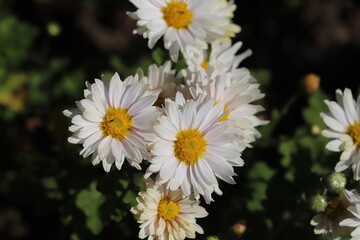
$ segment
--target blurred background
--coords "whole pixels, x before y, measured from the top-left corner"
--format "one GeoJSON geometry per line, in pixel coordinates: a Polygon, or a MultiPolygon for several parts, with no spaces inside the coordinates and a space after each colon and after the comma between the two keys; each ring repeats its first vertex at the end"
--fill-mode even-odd
{"type": "MultiPolygon", "coordinates": [[[[80,240],[103,239],[137,239],[138,225],[129,210],[136,203],[135,198],[139,190],[144,188],[140,173],[125,164],[120,172],[114,169],[109,174],[105,173],[100,165],[93,167],[89,159],[83,159],[79,154],[81,147],[67,143],[69,121],[61,114],[64,109],[76,107],[74,102],[83,98],[84,83],[104,75],[109,77],[117,71],[123,79],[134,72],[140,67],[145,69],[154,62],[161,64],[167,57],[167,53],[161,51],[162,41],[158,43],[153,52],[147,48],[147,41],[140,36],[131,34],[136,24],[125,13],[136,9],[127,1],[103,0],[0,0],[0,131],[1,135],[0,188],[0,240],[31,239],[63,239],[80,240]]],[[[199,221],[206,235],[198,235],[198,240],[214,234],[224,239],[316,239],[309,223],[313,215],[307,204],[309,197],[321,190],[321,178],[330,173],[339,157],[323,150],[327,140],[318,134],[324,126],[319,116],[319,111],[327,111],[323,104],[323,98],[334,99],[335,89],[351,88],[356,96],[359,92],[360,48],[360,3],[355,0],[236,0],[237,7],[233,21],[243,28],[234,41],[244,41],[242,51],[251,48],[254,54],[243,63],[259,81],[266,96],[261,103],[267,109],[261,117],[273,121],[270,125],[260,128],[263,137],[244,153],[245,167],[236,170],[238,184],[234,186],[222,184],[223,196],[215,196],[215,203],[205,206],[210,216],[199,221]],[[321,89],[308,95],[302,91],[302,80],[308,73],[314,73],[321,77],[321,89]],[[237,222],[247,231],[234,232],[237,222]]]]}

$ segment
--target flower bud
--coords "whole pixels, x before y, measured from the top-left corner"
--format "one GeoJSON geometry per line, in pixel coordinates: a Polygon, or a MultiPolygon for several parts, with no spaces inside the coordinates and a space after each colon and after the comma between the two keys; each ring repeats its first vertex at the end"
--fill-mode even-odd
{"type": "Polygon", "coordinates": [[[311,73],[309,74],[307,74],[303,79],[303,85],[306,92],[307,93],[312,93],[316,91],[319,87],[320,83],[320,77],[318,75],[311,73]]]}
{"type": "Polygon", "coordinates": [[[344,174],[339,172],[334,172],[328,176],[326,180],[327,189],[334,193],[338,193],[345,189],[346,183],[346,178],[344,174]]]}
{"type": "Polygon", "coordinates": [[[325,211],[325,210],[327,206],[327,201],[325,197],[319,194],[313,196],[311,200],[311,209],[316,212],[321,212],[325,211]]]}
{"type": "Polygon", "coordinates": [[[232,226],[231,229],[235,235],[239,236],[239,237],[243,235],[246,231],[246,222],[242,220],[239,221],[232,226]]]}
{"type": "Polygon", "coordinates": [[[47,24],[47,30],[49,35],[53,37],[55,37],[61,34],[61,26],[56,22],[55,22],[52,21],[47,24]]]}
{"type": "Polygon", "coordinates": [[[321,135],[321,129],[317,124],[313,124],[311,127],[311,132],[314,136],[318,136],[321,135]]]}

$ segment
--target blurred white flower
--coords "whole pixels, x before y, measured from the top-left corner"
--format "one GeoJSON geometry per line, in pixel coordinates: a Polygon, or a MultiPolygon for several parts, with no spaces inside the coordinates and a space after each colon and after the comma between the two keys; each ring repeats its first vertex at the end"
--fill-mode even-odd
{"type": "Polygon", "coordinates": [[[327,144],[326,148],[331,151],[338,152],[342,152],[340,159],[335,168],[337,172],[343,171],[351,166],[353,171],[353,176],[355,180],[360,180],[360,94],[358,97],[356,103],[353,97],[351,90],[346,88],[343,93],[340,89],[336,90],[336,102],[325,100],[325,102],[329,108],[330,114],[320,113],[326,125],[331,129],[322,131],[323,136],[334,139],[327,144]]]}
{"type": "Polygon", "coordinates": [[[106,172],[109,172],[113,162],[120,171],[125,157],[134,168],[141,169],[140,164],[143,158],[148,159],[150,158],[144,139],[151,135],[154,120],[159,116],[159,112],[152,106],[157,99],[160,90],[152,91],[148,90],[149,86],[138,82],[138,75],[128,77],[123,83],[117,73],[111,78],[110,84],[103,76],[102,80],[95,79],[95,83],[91,84],[86,82],[87,87],[84,91],[85,99],[76,102],[78,108],[71,110],[64,110],[64,115],[70,118],[73,125],[68,129],[74,134],[68,138],[70,143],[78,144],[82,144],[84,149],[79,153],[85,157],[92,155],[94,165],[102,161],[103,167],[106,172]]]}
{"type": "Polygon", "coordinates": [[[231,20],[234,16],[234,11],[235,11],[237,7],[234,2],[233,0],[228,1],[226,0],[220,0],[219,9],[217,10],[222,12],[221,15],[223,15],[227,17],[227,23],[225,26],[225,33],[226,37],[220,37],[219,40],[221,40],[223,42],[228,42],[232,41],[229,39],[236,36],[235,35],[241,31],[241,30],[240,26],[237,25],[232,22],[231,20]]]}

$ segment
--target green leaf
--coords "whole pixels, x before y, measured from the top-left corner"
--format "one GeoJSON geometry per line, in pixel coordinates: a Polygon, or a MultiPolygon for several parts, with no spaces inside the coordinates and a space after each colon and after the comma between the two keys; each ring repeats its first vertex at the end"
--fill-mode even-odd
{"type": "Polygon", "coordinates": [[[105,200],[104,196],[99,192],[96,189],[97,182],[92,182],[89,187],[89,189],[84,190],[80,191],[76,197],[75,202],[77,207],[83,211],[87,218],[86,223],[86,225],[91,232],[96,235],[100,233],[103,228],[103,224],[100,217],[99,208],[105,200]]]}
{"type": "Polygon", "coordinates": [[[324,128],[326,127],[323,121],[320,116],[321,111],[322,112],[328,112],[327,106],[325,105],[324,100],[328,98],[326,94],[321,91],[321,89],[318,89],[317,91],[312,94],[309,95],[308,104],[309,106],[303,110],[303,117],[306,122],[311,125],[315,124],[319,126],[320,128],[324,128]]]}
{"type": "Polygon", "coordinates": [[[136,195],[132,190],[128,190],[125,195],[123,199],[123,201],[124,203],[129,205],[131,206],[135,206],[137,203],[136,199],[136,195]]]}
{"type": "Polygon", "coordinates": [[[158,65],[162,65],[164,63],[165,55],[164,51],[160,48],[156,48],[153,52],[152,50],[152,57],[156,64],[158,65]]]}
{"type": "Polygon", "coordinates": [[[279,146],[279,151],[283,157],[280,161],[282,166],[286,167],[290,167],[291,166],[292,158],[292,154],[296,153],[297,149],[296,143],[295,140],[291,139],[286,139],[286,140],[281,142],[279,146]]]}
{"type": "Polygon", "coordinates": [[[0,105],[5,106],[11,110],[17,112],[22,110],[25,106],[27,93],[25,89],[26,84],[28,81],[28,77],[26,74],[20,73],[15,73],[8,76],[6,77],[6,81],[0,84],[0,105]]]}
{"type": "Polygon", "coordinates": [[[262,88],[266,88],[270,85],[271,79],[271,74],[269,70],[265,69],[251,69],[251,74],[260,84],[262,88]]]}
{"type": "Polygon", "coordinates": [[[269,167],[266,163],[262,161],[259,161],[255,163],[254,164],[250,170],[249,169],[248,178],[251,180],[266,180],[266,181],[272,178],[272,177],[275,173],[275,170],[269,167]]]}
{"type": "Polygon", "coordinates": [[[0,66],[7,66],[7,68],[12,68],[18,66],[25,57],[27,53],[27,49],[37,34],[37,29],[26,23],[21,22],[12,16],[8,16],[3,19],[0,19],[0,56],[2,56],[0,59],[0,66]]]}
{"type": "Polygon", "coordinates": [[[257,181],[255,183],[254,181],[249,184],[249,188],[252,190],[251,193],[251,198],[247,203],[247,209],[250,211],[260,211],[264,209],[263,204],[262,206],[262,201],[266,199],[266,191],[267,187],[266,183],[257,181]]]}

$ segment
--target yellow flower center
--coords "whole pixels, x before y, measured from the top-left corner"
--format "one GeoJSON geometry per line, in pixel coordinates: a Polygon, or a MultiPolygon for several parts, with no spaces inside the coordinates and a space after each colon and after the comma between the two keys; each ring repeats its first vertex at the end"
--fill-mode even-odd
{"type": "Polygon", "coordinates": [[[187,28],[190,24],[192,22],[193,14],[189,9],[186,3],[184,2],[176,1],[172,1],[167,4],[167,6],[162,8],[163,17],[169,27],[174,27],[172,28],[178,29],[187,28]]]}
{"type": "Polygon", "coordinates": [[[132,127],[132,119],[130,115],[128,113],[126,109],[110,107],[107,111],[103,118],[103,121],[101,122],[100,127],[103,133],[103,137],[110,136],[121,141],[124,140],[129,131],[131,131],[132,127]]]}
{"type": "Polygon", "coordinates": [[[325,211],[326,214],[329,218],[336,219],[342,216],[347,210],[348,204],[338,197],[335,198],[331,199],[330,199],[326,208],[325,211]]]}
{"type": "MultiPolygon", "coordinates": [[[[227,112],[219,121],[219,122],[223,121],[228,120],[230,115],[230,111],[227,110],[229,110],[227,105],[225,105],[223,111],[223,112],[227,112]]],[[[218,102],[219,104],[219,100],[218,100],[217,101],[216,100],[214,104],[215,106],[218,102]]]]}
{"type": "Polygon", "coordinates": [[[207,70],[209,62],[210,61],[204,60],[201,65],[205,71],[206,70],[207,70]]]}
{"type": "Polygon", "coordinates": [[[166,197],[162,197],[162,198],[159,203],[157,210],[158,210],[158,217],[160,217],[167,221],[174,220],[175,218],[178,214],[180,210],[180,208],[178,204],[177,203],[170,200],[166,197]]]}
{"type": "Polygon", "coordinates": [[[174,149],[175,157],[180,161],[185,163],[190,166],[195,164],[204,154],[206,150],[207,146],[207,142],[204,137],[204,136],[198,129],[194,128],[195,129],[188,129],[179,131],[174,142],[174,149]]]}
{"type": "Polygon", "coordinates": [[[347,134],[351,136],[355,145],[356,145],[359,150],[360,148],[360,122],[358,122],[352,125],[347,128],[347,134]]]}

